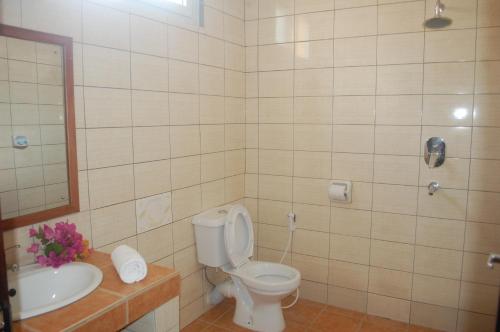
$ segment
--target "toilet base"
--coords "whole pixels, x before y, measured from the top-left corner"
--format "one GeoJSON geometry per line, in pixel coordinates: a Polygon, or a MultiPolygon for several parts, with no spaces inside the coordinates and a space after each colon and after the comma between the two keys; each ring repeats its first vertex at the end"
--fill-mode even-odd
{"type": "Polygon", "coordinates": [[[285,322],[282,311],[281,302],[269,303],[261,303],[253,306],[252,311],[247,310],[244,304],[237,299],[236,304],[236,308],[233,320],[234,323],[245,328],[255,331],[266,332],[279,332],[285,330],[285,322]]]}

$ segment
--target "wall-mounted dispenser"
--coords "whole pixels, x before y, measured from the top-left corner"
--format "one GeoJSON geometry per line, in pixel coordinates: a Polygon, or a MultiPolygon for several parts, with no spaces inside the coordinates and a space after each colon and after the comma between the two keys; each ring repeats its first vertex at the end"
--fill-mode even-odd
{"type": "Polygon", "coordinates": [[[425,161],[429,168],[433,168],[441,166],[445,162],[445,157],[446,145],[443,139],[439,137],[432,137],[427,140],[425,146],[425,150],[424,157],[425,161]]]}
{"type": "Polygon", "coordinates": [[[335,180],[331,182],[331,183],[328,189],[328,193],[330,200],[343,203],[351,203],[352,197],[352,181],[347,181],[335,180]]]}

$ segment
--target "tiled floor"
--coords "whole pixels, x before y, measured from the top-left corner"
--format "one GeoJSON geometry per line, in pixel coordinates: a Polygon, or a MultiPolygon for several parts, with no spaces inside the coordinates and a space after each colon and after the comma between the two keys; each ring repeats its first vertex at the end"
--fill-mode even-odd
{"type": "MultiPolygon", "coordinates": [[[[301,300],[292,308],[284,310],[286,325],[286,331],[293,332],[302,332],[306,331],[311,332],[437,332],[436,330],[410,325],[394,321],[322,304],[306,300],[301,300]]],[[[241,331],[250,331],[236,325],[232,321],[234,310],[234,301],[230,299],[226,299],[225,301],[213,308],[189,325],[184,328],[181,332],[214,332],[219,331],[223,332],[230,331],[240,332],[241,331]]]]}

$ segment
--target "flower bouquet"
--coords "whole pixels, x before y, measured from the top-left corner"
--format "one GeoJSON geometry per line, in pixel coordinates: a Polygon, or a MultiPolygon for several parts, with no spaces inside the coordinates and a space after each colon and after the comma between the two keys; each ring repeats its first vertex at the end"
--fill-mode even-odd
{"type": "Polygon", "coordinates": [[[58,268],[62,265],[76,260],[80,260],[90,255],[89,243],[88,240],[84,240],[82,235],[76,231],[76,225],[68,222],[57,222],[54,228],[47,225],[40,226],[37,230],[32,227],[29,231],[29,237],[37,240],[27,249],[27,252],[35,254],[37,263],[43,266],[58,268]]]}

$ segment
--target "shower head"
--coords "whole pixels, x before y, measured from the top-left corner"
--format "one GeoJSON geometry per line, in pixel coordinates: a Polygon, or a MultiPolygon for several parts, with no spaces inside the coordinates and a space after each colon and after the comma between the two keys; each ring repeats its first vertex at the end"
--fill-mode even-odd
{"type": "Polygon", "coordinates": [[[424,22],[424,26],[428,28],[433,29],[443,28],[450,25],[452,22],[451,18],[443,17],[442,14],[445,9],[445,7],[440,0],[436,1],[435,11],[435,15],[434,17],[429,19],[424,22]]]}

